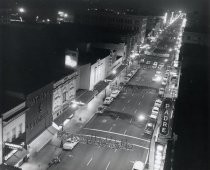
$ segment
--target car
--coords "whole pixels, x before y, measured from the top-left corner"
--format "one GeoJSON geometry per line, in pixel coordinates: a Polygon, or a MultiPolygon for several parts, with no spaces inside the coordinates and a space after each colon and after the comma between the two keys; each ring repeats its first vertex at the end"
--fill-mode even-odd
{"type": "Polygon", "coordinates": [[[152,110],[152,113],[158,114],[159,110],[159,108],[155,106],[154,106],[152,110]]]}
{"type": "Polygon", "coordinates": [[[151,114],[150,117],[150,119],[152,119],[156,120],[157,118],[157,114],[151,114]]]}
{"type": "Polygon", "coordinates": [[[156,66],[159,64],[156,62],[154,62],[153,65],[156,66]]]}
{"type": "Polygon", "coordinates": [[[165,75],[163,78],[164,81],[167,81],[168,79],[168,75],[165,75]]]}
{"type": "Polygon", "coordinates": [[[168,83],[167,82],[166,80],[163,80],[161,84],[164,86],[168,83]]]}
{"type": "Polygon", "coordinates": [[[130,78],[126,76],[125,78],[124,76],[124,81],[127,83],[130,79],[130,78]]]}
{"type": "Polygon", "coordinates": [[[135,161],[133,166],[132,169],[133,170],[144,170],[145,164],[143,162],[139,161],[135,161]]]}
{"type": "Polygon", "coordinates": [[[107,108],[107,106],[102,105],[98,107],[97,113],[98,113],[102,114],[107,108]]]}
{"type": "Polygon", "coordinates": [[[146,127],[145,125],[144,133],[150,135],[152,135],[153,132],[155,127],[155,124],[151,122],[147,122],[146,127]]]}
{"type": "Polygon", "coordinates": [[[156,100],[155,101],[154,106],[157,107],[159,107],[160,109],[162,102],[162,100],[158,99],[156,100]]]}
{"type": "Polygon", "coordinates": [[[63,149],[66,150],[72,150],[79,142],[79,137],[75,137],[71,138],[67,139],[67,140],[63,145],[63,149]]]}
{"type": "Polygon", "coordinates": [[[113,99],[112,97],[106,97],[105,101],[104,99],[104,104],[107,105],[112,104],[110,103],[114,100],[113,99]]]}
{"type": "Polygon", "coordinates": [[[152,62],[148,60],[146,63],[146,64],[150,64],[152,62]]]}
{"type": "Polygon", "coordinates": [[[133,76],[132,73],[130,73],[126,76],[129,77],[131,78],[133,76]]]}
{"type": "Polygon", "coordinates": [[[161,71],[157,70],[156,73],[157,74],[161,74],[161,71]]]}
{"type": "Polygon", "coordinates": [[[159,91],[159,95],[163,95],[164,93],[164,88],[160,88],[159,91]]]}
{"type": "Polygon", "coordinates": [[[144,63],[145,59],[143,58],[144,59],[140,59],[140,63],[144,63]]]}
{"type": "Polygon", "coordinates": [[[117,97],[120,92],[119,90],[114,90],[113,92],[112,90],[110,97],[115,98],[117,97]]]}

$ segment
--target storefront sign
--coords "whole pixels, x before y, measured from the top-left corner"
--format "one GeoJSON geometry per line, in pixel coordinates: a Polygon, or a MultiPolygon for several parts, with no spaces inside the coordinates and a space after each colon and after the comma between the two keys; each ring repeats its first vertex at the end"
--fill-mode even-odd
{"type": "Polygon", "coordinates": [[[162,121],[162,123],[160,129],[160,133],[165,136],[168,135],[169,131],[169,121],[170,117],[169,106],[170,108],[169,104],[166,104],[165,107],[165,112],[163,112],[162,121]]]}

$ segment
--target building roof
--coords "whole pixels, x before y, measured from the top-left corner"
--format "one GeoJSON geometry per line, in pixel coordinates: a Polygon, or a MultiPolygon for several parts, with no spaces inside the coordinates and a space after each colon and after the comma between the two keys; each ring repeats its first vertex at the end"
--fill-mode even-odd
{"type": "Polygon", "coordinates": [[[12,109],[20,104],[24,102],[24,99],[19,98],[5,94],[4,92],[2,98],[3,98],[0,109],[0,115],[12,109]]]}

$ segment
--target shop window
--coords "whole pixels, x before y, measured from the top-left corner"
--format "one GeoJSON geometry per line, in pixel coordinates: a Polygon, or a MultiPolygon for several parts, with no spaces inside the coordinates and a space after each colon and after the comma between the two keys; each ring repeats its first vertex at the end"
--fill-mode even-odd
{"type": "Polygon", "coordinates": [[[67,92],[66,90],[63,94],[63,102],[66,102],[67,100],[67,92]]]}
{"type": "Polygon", "coordinates": [[[16,128],[13,128],[12,131],[12,142],[16,137],[16,128]]]}

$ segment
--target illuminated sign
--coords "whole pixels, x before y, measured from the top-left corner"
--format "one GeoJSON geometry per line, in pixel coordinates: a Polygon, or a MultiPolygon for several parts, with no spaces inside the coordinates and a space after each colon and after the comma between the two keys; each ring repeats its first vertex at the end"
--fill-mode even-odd
{"type": "Polygon", "coordinates": [[[11,149],[20,150],[24,149],[23,148],[23,146],[10,143],[7,143],[6,141],[5,146],[6,146],[11,149]]]}
{"type": "Polygon", "coordinates": [[[169,120],[170,114],[169,109],[170,105],[168,104],[166,104],[165,107],[166,109],[164,113],[163,111],[162,122],[160,129],[160,133],[165,136],[168,135],[169,131],[169,120]]]}
{"type": "Polygon", "coordinates": [[[77,67],[78,61],[78,53],[76,51],[72,51],[68,50],[66,51],[65,60],[65,66],[74,68],[77,67]]]}

